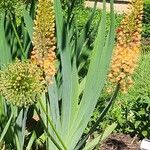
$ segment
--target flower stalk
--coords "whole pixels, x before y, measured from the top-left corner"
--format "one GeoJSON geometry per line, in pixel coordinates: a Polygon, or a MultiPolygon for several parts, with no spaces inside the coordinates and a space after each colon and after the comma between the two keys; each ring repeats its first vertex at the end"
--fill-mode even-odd
{"type": "Polygon", "coordinates": [[[51,82],[51,78],[55,75],[56,71],[55,65],[56,59],[55,51],[56,47],[55,30],[55,18],[53,4],[52,0],[39,0],[36,18],[34,21],[34,26],[33,41],[33,45],[34,47],[31,55],[31,59],[33,63],[34,63],[42,69],[45,77],[45,79],[49,85],[51,82]]]}

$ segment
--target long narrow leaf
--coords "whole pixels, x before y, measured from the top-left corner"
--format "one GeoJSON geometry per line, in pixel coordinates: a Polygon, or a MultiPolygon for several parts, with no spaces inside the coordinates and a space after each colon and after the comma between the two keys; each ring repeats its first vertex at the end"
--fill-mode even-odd
{"type": "Polygon", "coordinates": [[[20,146],[20,150],[23,149],[24,143],[25,133],[26,121],[27,117],[26,119],[27,115],[27,108],[26,110],[22,109],[19,114],[16,121],[16,134],[17,132],[19,142],[21,147],[20,146]]]}
{"type": "MultiPolygon", "coordinates": [[[[97,86],[101,84],[98,82],[97,81],[99,77],[99,73],[98,75],[97,70],[99,68],[100,64],[100,59],[104,44],[105,40],[105,35],[106,17],[106,5],[104,2],[103,7],[103,13],[99,29],[98,34],[98,36],[95,43],[95,48],[94,48],[92,56],[91,61],[89,68],[88,74],[86,78],[86,81],[85,88],[82,100],[80,105],[80,109],[79,109],[77,117],[74,120],[73,125],[71,129],[72,131],[72,135],[73,135],[77,133],[76,130],[79,129],[79,125],[81,125],[81,122],[84,116],[88,109],[90,102],[90,100],[93,104],[94,97],[98,94],[99,94],[97,90],[99,90],[101,89],[97,86]]],[[[77,141],[79,138],[80,137],[76,138],[74,142],[78,142],[77,141]]],[[[80,130],[80,134],[82,134],[83,130],[82,133],[80,130]]],[[[84,117],[87,118],[87,117],[88,116],[84,117]]],[[[72,136],[71,135],[67,135],[70,136],[72,136]]],[[[69,140],[68,143],[70,142],[69,140]]],[[[101,70],[100,72],[102,72],[101,70]]],[[[88,112],[89,114],[89,111],[88,112]]]]}
{"type": "Polygon", "coordinates": [[[5,35],[5,31],[4,26],[5,17],[3,14],[0,19],[0,67],[2,67],[2,65],[9,63],[11,60],[11,53],[10,48],[7,42],[5,35]]]}
{"type": "MultiPolygon", "coordinates": [[[[80,110],[79,110],[77,118],[73,124],[72,128],[71,129],[73,137],[71,138],[74,143],[78,140],[87,124],[90,117],[93,111],[100,93],[103,87],[106,76],[108,69],[108,65],[110,61],[110,57],[112,52],[114,39],[114,28],[110,28],[112,29],[110,33],[109,39],[113,40],[110,42],[112,43],[107,42],[104,45],[105,40],[105,36],[106,18],[106,8],[105,3],[104,1],[104,6],[102,18],[100,28],[99,26],[98,36],[95,42],[94,50],[93,53],[90,65],[89,70],[86,81],[85,89],[80,106],[80,110]],[[110,48],[106,50],[107,49],[105,47],[110,48]],[[107,45],[109,44],[110,46],[107,45]]],[[[111,16],[114,16],[113,6],[111,2],[111,16]]],[[[115,26],[114,25],[114,17],[112,17],[111,22],[111,27],[115,26]]]]}
{"type": "Polygon", "coordinates": [[[73,90],[72,95],[72,99],[71,97],[72,101],[71,115],[71,119],[70,124],[71,124],[74,118],[75,117],[78,110],[78,105],[79,101],[78,97],[79,99],[79,85],[78,80],[79,80],[77,67],[76,64],[76,59],[74,59],[72,67],[73,68],[72,71],[72,88],[73,90]]]}
{"type": "Polygon", "coordinates": [[[30,38],[32,42],[33,30],[34,32],[33,27],[33,21],[27,10],[24,10],[23,13],[24,20],[26,27],[27,30],[30,38]]]}
{"type": "Polygon", "coordinates": [[[104,132],[102,136],[100,135],[94,139],[90,142],[86,144],[84,149],[82,150],[91,150],[102,141],[104,140],[113,132],[117,125],[118,124],[114,123],[113,124],[107,127],[104,132]]]}
{"type": "Polygon", "coordinates": [[[56,129],[59,129],[60,127],[60,117],[59,106],[58,102],[59,104],[59,99],[58,94],[57,87],[55,79],[53,79],[53,84],[48,87],[48,91],[50,102],[50,107],[52,118],[53,121],[56,126],[56,129]]]}
{"type": "Polygon", "coordinates": [[[72,76],[71,63],[71,52],[70,47],[71,49],[70,42],[69,44],[70,36],[66,33],[68,32],[67,27],[64,22],[63,19],[63,15],[60,0],[56,0],[54,1],[55,11],[56,22],[57,32],[57,41],[60,54],[61,58],[62,72],[62,81],[63,79],[62,88],[62,105],[61,118],[62,128],[61,133],[62,131],[62,136],[66,135],[66,132],[68,132],[69,124],[71,116],[72,100],[71,102],[72,92],[72,81],[71,74],[72,76]]]}
{"type": "Polygon", "coordinates": [[[37,138],[36,133],[34,130],[29,140],[28,144],[26,148],[26,150],[31,150],[33,144],[36,139],[37,138]]]}
{"type": "Polygon", "coordinates": [[[13,113],[12,113],[6,125],[5,124],[5,129],[4,127],[3,131],[0,136],[0,143],[1,143],[3,139],[9,128],[13,117],[13,113]]]}
{"type": "Polygon", "coordinates": [[[86,136],[80,141],[76,147],[76,149],[78,149],[83,146],[88,138],[97,128],[97,127],[103,119],[106,114],[114,102],[117,96],[119,90],[119,86],[118,84],[114,92],[114,93],[110,99],[108,103],[104,109],[101,113],[97,120],[91,128],[86,136]]]}

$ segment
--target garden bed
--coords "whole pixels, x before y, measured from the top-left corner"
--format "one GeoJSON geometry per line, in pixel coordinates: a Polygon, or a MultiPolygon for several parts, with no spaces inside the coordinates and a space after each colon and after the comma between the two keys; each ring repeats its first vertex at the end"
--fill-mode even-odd
{"type": "Polygon", "coordinates": [[[113,134],[109,136],[103,143],[100,148],[100,150],[138,150],[140,145],[140,143],[137,137],[133,137],[133,139],[130,135],[122,134],[113,134]]]}

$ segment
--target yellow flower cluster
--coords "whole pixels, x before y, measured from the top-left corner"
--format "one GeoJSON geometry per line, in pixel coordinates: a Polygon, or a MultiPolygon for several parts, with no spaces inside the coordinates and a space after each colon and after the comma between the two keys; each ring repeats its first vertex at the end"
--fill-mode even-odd
{"type": "Polygon", "coordinates": [[[39,67],[36,65],[28,61],[21,61],[17,59],[14,63],[9,64],[7,67],[0,71],[0,93],[6,100],[12,104],[20,107],[25,106],[31,105],[37,101],[41,96],[42,93],[45,89],[45,82],[42,77],[42,73],[43,74],[39,67]]]}
{"type": "Polygon", "coordinates": [[[130,4],[129,5],[129,10],[125,17],[122,21],[120,26],[117,30],[117,42],[115,47],[114,54],[112,59],[111,68],[109,75],[108,75],[111,82],[114,83],[119,83],[122,91],[125,92],[129,89],[128,88],[132,85],[132,75],[134,71],[137,64],[138,58],[140,54],[141,35],[142,25],[143,4],[143,0],[132,0],[130,4]]]}
{"type": "Polygon", "coordinates": [[[33,63],[34,63],[42,69],[43,71],[44,76],[47,83],[50,83],[51,81],[52,76],[54,76],[56,72],[55,64],[56,60],[56,56],[54,50],[56,49],[55,28],[55,18],[53,4],[52,0],[39,0],[37,11],[36,20],[35,18],[34,24],[33,43],[33,45],[34,47],[31,55],[31,59],[33,63]]]}

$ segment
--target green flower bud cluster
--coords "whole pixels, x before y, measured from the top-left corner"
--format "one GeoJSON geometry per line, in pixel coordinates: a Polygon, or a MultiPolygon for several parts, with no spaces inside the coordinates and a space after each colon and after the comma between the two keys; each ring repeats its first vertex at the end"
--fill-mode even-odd
{"type": "Polygon", "coordinates": [[[16,17],[18,20],[21,16],[23,9],[24,7],[25,9],[25,4],[24,0],[0,0],[0,14],[4,13],[4,12],[8,11],[16,15],[16,17]]]}
{"type": "Polygon", "coordinates": [[[14,63],[9,64],[4,70],[0,71],[0,93],[6,100],[12,104],[17,106],[20,107],[24,106],[25,107],[31,105],[36,102],[39,97],[40,99],[40,97],[42,93],[45,89],[45,83],[42,76],[43,75],[41,70],[35,65],[29,61],[21,61],[17,59],[14,63]]]}

